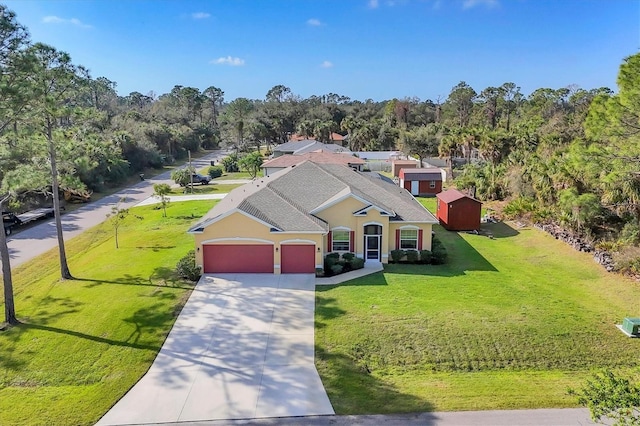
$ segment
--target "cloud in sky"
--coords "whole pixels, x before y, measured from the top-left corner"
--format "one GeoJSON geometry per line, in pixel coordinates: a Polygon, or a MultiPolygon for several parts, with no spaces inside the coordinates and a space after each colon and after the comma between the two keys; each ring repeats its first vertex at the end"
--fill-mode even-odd
{"type": "Polygon", "coordinates": [[[323,68],[329,68],[333,67],[333,63],[329,61],[326,60],[322,62],[320,66],[323,68]]]}
{"type": "Polygon", "coordinates": [[[228,56],[226,57],[221,57],[217,59],[211,61],[211,63],[221,65],[238,66],[242,66],[246,63],[243,59],[236,57],[228,56]]]}
{"type": "Polygon", "coordinates": [[[209,13],[205,12],[194,12],[196,13],[192,13],[191,16],[192,18],[197,20],[200,19],[206,19],[210,17],[211,16],[209,13]]]}
{"type": "Polygon", "coordinates": [[[313,18],[307,20],[307,25],[312,26],[319,26],[323,25],[321,21],[317,19],[313,18]]]}
{"type": "Polygon", "coordinates": [[[43,23],[58,24],[70,24],[82,28],[92,28],[92,25],[85,24],[78,19],[74,18],[67,19],[61,18],[57,16],[45,16],[42,20],[43,23]]]}
{"type": "Polygon", "coordinates": [[[377,0],[369,0],[368,3],[368,7],[372,9],[375,9],[379,7],[379,1],[377,0]]]}
{"type": "Polygon", "coordinates": [[[469,9],[473,8],[477,6],[483,6],[489,8],[493,8],[498,6],[500,1],[496,0],[464,0],[462,7],[466,10],[469,9]]]}

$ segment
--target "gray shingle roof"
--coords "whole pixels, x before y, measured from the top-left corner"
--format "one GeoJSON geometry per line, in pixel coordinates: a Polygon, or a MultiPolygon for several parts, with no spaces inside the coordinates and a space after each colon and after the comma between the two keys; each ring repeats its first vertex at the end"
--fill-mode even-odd
{"type": "Polygon", "coordinates": [[[203,217],[201,221],[192,227],[188,232],[199,232],[215,220],[236,209],[254,217],[268,224],[278,231],[301,232],[328,232],[328,224],[316,215],[321,215],[321,208],[314,215],[310,212],[329,204],[351,194],[391,214],[390,221],[400,221],[437,223],[435,217],[422,206],[410,193],[394,184],[371,173],[360,173],[346,166],[333,164],[316,164],[308,161],[283,170],[264,178],[260,178],[231,192],[203,217]]]}
{"type": "Polygon", "coordinates": [[[337,153],[352,153],[349,149],[336,144],[327,144],[310,139],[306,140],[292,141],[276,146],[273,151],[276,152],[300,154],[321,150],[337,153]]]}

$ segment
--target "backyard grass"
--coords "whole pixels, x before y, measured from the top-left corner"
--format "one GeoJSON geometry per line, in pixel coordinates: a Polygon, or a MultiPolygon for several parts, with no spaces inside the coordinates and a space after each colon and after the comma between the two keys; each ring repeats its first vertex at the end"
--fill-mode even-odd
{"type": "MultiPolygon", "coordinates": [[[[216,201],[194,201],[170,204],[167,209],[168,218],[161,218],[161,210],[153,206],[134,208],[119,230],[119,249],[115,248],[113,228],[106,222],[67,242],[67,250],[71,271],[77,279],[60,282],[57,249],[13,269],[17,313],[22,325],[0,332],[0,425],[79,425],[95,423],[148,369],[194,285],[176,278],[173,273],[177,261],[193,248],[193,239],[184,230],[213,206],[216,201]]],[[[0,298],[0,312],[5,308],[0,298]]]]}
{"type": "Polygon", "coordinates": [[[576,406],[576,399],[567,394],[567,387],[580,387],[594,369],[606,367],[637,377],[640,339],[629,339],[614,326],[625,317],[640,315],[640,284],[606,272],[587,254],[578,252],[540,231],[528,228],[516,229],[506,223],[482,225],[495,239],[480,235],[448,232],[436,225],[436,233],[449,252],[449,262],[445,265],[388,265],[383,272],[335,286],[318,288],[316,294],[316,364],[335,410],[339,414],[406,412],[436,410],[483,410],[576,406]]]}

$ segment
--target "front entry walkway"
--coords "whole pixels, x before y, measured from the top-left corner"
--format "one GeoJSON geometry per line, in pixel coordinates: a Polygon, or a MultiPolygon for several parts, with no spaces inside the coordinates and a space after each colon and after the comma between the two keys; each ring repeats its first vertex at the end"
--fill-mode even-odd
{"type": "Polygon", "coordinates": [[[203,276],[181,313],[157,357],[147,374],[99,421],[97,425],[114,425],[298,416],[335,414],[314,365],[314,337],[315,277],[311,274],[278,275],[266,274],[219,274],[203,276]]]}

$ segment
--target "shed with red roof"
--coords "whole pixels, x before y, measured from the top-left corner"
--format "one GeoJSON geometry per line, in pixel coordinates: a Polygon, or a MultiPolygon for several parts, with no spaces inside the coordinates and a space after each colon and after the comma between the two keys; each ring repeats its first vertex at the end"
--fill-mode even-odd
{"type": "Polygon", "coordinates": [[[482,203],[476,199],[465,194],[455,189],[450,189],[436,195],[437,199],[437,205],[436,216],[443,227],[448,230],[453,231],[467,231],[480,229],[482,203]]]}

